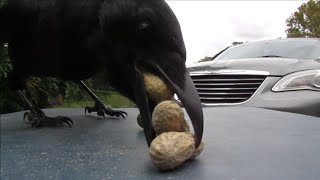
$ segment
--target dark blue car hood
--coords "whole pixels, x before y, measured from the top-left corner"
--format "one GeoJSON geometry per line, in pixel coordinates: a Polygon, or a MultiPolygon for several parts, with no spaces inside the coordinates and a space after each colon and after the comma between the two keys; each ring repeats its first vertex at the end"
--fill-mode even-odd
{"type": "Polygon", "coordinates": [[[210,71],[215,72],[213,71],[230,70],[248,70],[261,71],[265,71],[269,72],[271,76],[282,76],[294,72],[303,70],[316,69],[320,69],[320,60],[304,59],[300,59],[278,58],[250,58],[246,59],[242,59],[220,60],[214,60],[206,62],[196,63],[188,66],[188,72],[205,71],[210,71]]]}

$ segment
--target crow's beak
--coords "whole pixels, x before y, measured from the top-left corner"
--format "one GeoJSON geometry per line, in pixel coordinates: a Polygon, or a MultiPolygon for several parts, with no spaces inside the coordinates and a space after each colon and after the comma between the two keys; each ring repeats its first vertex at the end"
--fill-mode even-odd
{"type": "Polygon", "coordinates": [[[153,110],[149,105],[148,99],[144,82],[143,74],[142,73],[138,67],[136,63],[134,66],[134,77],[132,77],[134,82],[132,83],[134,92],[135,102],[138,107],[140,111],[141,118],[143,123],[144,132],[148,146],[150,146],[150,145],[152,141],[156,136],[156,134],[152,127],[151,122],[151,114],[153,110]]]}
{"type": "MultiPolygon", "coordinates": [[[[179,85],[173,82],[172,77],[169,77],[161,67],[155,64],[151,64],[153,70],[157,71],[164,79],[169,86],[171,86],[183,104],[192,122],[193,127],[195,134],[196,147],[198,147],[202,139],[203,131],[203,113],[199,96],[191,78],[186,70],[184,76],[184,81],[183,85],[179,85]]],[[[134,94],[136,101],[136,103],[140,110],[141,116],[143,122],[144,132],[149,147],[151,143],[156,136],[151,124],[151,114],[153,110],[149,103],[144,82],[142,73],[135,64],[134,72],[135,76],[134,81],[135,81],[134,86],[134,94]]]]}
{"type": "Polygon", "coordinates": [[[167,82],[173,89],[178,96],[185,108],[192,122],[196,138],[196,147],[198,147],[201,142],[203,134],[203,113],[200,99],[198,93],[192,80],[187,71],[188,70],[185,70],[184,79],[184,83],[182,87],[175,83],[174,82],[171,77],[169,77],[158,65],[157,67],[158,71],[160,72],[167,82]]]}

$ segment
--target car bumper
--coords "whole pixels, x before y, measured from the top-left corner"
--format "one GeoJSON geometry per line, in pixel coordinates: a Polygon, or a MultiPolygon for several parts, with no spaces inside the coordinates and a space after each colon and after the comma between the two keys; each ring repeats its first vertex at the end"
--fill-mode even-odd
{"type": "Polygon", "coordinates": [[[282,77],[268,77],[265,81],[251,98],[245,102],[231,105],[209,105],[203,104],[204,107],[221,106],[246,106],[262,108],[295,113],[313,116],[320,117],[320,92],[316,91],[302,90],[297,91],[279,92],[275,92],[271,91],[273,85],[282,77]]]}

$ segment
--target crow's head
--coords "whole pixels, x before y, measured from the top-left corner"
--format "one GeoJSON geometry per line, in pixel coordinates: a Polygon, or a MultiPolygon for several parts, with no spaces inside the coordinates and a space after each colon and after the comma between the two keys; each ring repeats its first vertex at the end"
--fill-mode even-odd
{"type": "Polygon", "coordinates": [[[203,130],[203,115],[200,100],[194,85],[186,69],[185,63],[186,59],[186,51],[179,23],[176,17],[164,0],[124,0],[110,1],[106,0],[100,13],[100,24],[103,31],[104,41],[106,48],[106,57],[110,60],[106,60],[110,81],[117,89],[136,103],[140,110],[143,121],[144,131],[149,146],[155,136],[151,126],[150,110],[152,110],[152,102],[148,99],[145,91],[145,87],[141,71],[142,67],[162,77],[166,82],[176,93],[184,105],[188,114],[192,121],[196,137],[196,147],[201,142],[203,130]]]}

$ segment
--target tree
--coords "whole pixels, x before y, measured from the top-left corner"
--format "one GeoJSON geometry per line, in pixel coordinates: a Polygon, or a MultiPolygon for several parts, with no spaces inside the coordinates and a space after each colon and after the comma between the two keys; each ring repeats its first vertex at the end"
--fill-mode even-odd
{"type": "Polygon", "coordinates": [[[8,56],[8,50],[7,46],[3,45],[5,44],[0,44],[0,81],[6,78],[7,78],[8,73],[12,70],[12,66],[8,56]]]}
{"type": "Polygon", "coordinates": [[[297,11],[292,14],[286,21],[286,22],[288,29],[286,30],[287,36],[288,37],[315,37],[320,38],[320,0],[311,0],[306,3],[304,3],[299,7],[297,11]]]}

